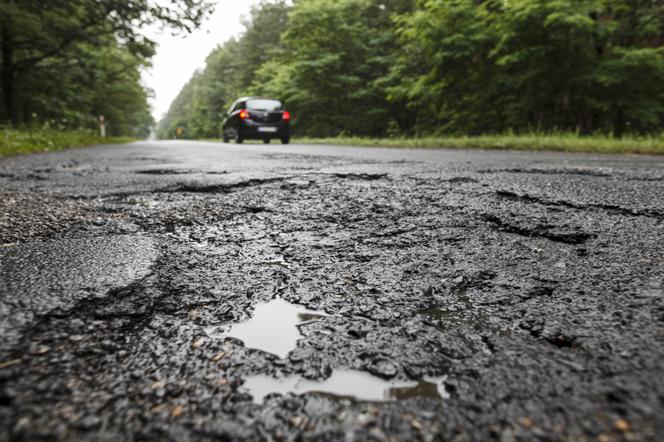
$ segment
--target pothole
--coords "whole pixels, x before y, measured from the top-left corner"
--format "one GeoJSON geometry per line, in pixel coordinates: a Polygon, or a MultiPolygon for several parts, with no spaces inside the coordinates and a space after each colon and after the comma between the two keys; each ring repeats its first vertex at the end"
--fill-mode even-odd
{"type": "Polygon", "coordinates": [[[403,400],[418,398],[427,398],[441,400],[449,397],[444,385],[446,377],[430,378],[424,378],[419,381],[402,381],[394,380],[388,381],[358,370],[336,370],[328,379],[318,382],[305,379],[298,376],[293,376],[277,379],[264,375],[249,376],[245,380],[244,387],[248,389],[255,403],[262,403],[266,396],[273,394],[292,394],[299,395],[308,393],[325,395],[336,399],[347,398],[360,401],[381,402],[403,400]]]}
{"type": "MultiPolygon", "coordinates": [[[[427,378],[417,381],[386,380],[363,371],[345,369],[334,371],[330,377],[323,381],[313,381],[297,376],[291,376],[277,379],[266,375],[256,375],[245,378],[244,388],[248,390],[256,403],[262,403],[266,396],[273,394],[292,394],[299,395],[309,393],[321,394],[335,398],[349,398],[355,400],[377,402],[402,400],[420,397],[424,398],[441,399],[448,397],[444,387],[445,377],[427,378]]],[[[215,326],[205,329],[209,337],[222,339],[230,337],[241,340],[247,348],[256,349],[285,359],[303,336],[298,327],[330,316],[323,312],[310,310],[282,299],[274,299],[268,302],[257,304],[251,318],[245,321],[227,326],[215,326]]]]}
{"type": "Polygon", "coordinates": [[[315,321],[327,316],[324,312],[310,311],[299,305],[291,303],[282,299],[274,299],[266,303],[262,303],[255,306],[253,316],[248,320],[229,326],[216,326],[207,328],[206,333],[213,338],[222,338],[231,337],[241,340],[247,348],[257,349],[277,356],[283,359],[296,347],[298,341],[302,336],[298,327],[304,324],[315,321]]]}

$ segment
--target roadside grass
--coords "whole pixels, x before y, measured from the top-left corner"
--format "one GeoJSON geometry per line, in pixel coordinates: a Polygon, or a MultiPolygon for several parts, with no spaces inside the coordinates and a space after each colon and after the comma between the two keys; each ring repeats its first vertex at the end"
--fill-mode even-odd
{"type": "Polygon", "coordinates": [[[664,154],[664,136],[642,137],[632,136],[621,138],[617,138],[601,135],[583,136],[572,133],[561,133],[559,134],[516,134],[473,136],[430,137],[416,138],[384,138],[380,139],[352,137],[314,138],[299,137],[293,140],[295,143],[310,144],[373,147],[411,148],[450,148],[471,149],[574,152],[602,153],[643,154],[664,154]]]}
{"type": "Polygon", "coordinates": [[[134,141],[134,139],[125,137],[112,137],[102,138],[93,132],[80,130],[74,131],[66,131],[50,129],[26,129],[0,128],[0,157],[30,153],[52,151],[103,144],[120,144],[134,141]]]}

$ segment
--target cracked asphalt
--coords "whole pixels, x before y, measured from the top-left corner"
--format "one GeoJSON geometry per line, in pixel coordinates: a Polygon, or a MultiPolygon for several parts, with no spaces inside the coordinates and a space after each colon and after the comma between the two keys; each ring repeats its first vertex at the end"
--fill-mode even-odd
{"type": "Polygon", "coordinates": [[[445,150],[360,149],[325,146],[235,145],[184,141],[140,143],[0,159],[0,440],[135,441],[291,440],[616,441],[660,441],[664,436],[664,157],[445,150]],[[257,404],[243,385],[248,376],[300,377],[319,382],[341,369],[359,370],[385,379],[418,380],[426,377],[445,377],[446,398],[417,397],[399,401],[369,402],[322,394],[271,394],[257,404]],[[285,359],[244,346],[241,341],[210,336],[205,329],[248,319],[257,304],[278,298],[328,315],[300,327],[303,337],[285,359]]]}

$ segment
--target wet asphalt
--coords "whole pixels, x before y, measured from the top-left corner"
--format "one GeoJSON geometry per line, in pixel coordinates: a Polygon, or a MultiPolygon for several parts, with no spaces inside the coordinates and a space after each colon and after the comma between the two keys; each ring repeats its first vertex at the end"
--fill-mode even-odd
{"type": "Polygon", "coordinates": [[[0,159],[0,440],[94,441],[335,440],[658,441],[664,438],[664,157],[489,151],[369,149],[323,146],[239,145],[183,141],[136,143],[0,159]],[[299,339],[285,357],[248,346],[236,337],[209,332],[249,320],[255,308],[276,298],[320,314],[298,325],[299,339]],[[440,394],[405,394],[381,401],[314,390],[348,373],[392,385],[440,380],[440,394]],[[248,386],[249,379],[302,380],[309,392],[275,390],[256,400],[248,386]]]}

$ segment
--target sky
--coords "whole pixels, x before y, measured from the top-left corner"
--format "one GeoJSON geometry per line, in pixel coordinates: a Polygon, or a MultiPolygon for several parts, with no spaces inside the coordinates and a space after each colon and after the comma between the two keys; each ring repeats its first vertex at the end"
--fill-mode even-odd
{"type": "Polygon", "coordinates": [[[157,52],[153,60],[153,67],[143,74],[143,80],[146,86],[154,91],[155,96],[151,101],[153,115],[158,122],[166,112],[172,101],[196,70],[204,67],[206,58],[215,47],[228,39],[241,33],[244,29],[241,23],[242,17],[248,16],[253,0],[216,0],[216,12],[208,18],[202,27],[190,34],[173,37],[169,31],[162,32],[153,31],[150,35],[158,44],[157,52]]]}

